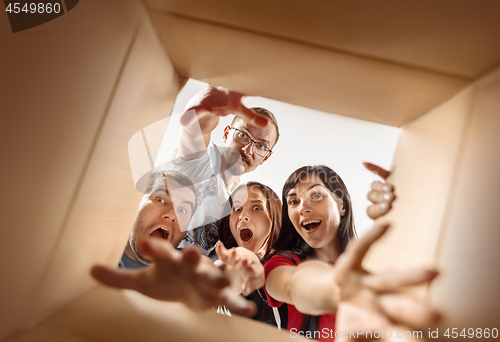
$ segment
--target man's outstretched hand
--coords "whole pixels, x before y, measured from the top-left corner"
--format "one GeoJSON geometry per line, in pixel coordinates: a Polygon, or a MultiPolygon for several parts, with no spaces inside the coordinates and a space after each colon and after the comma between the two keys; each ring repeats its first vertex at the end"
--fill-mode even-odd
{"type": "Polygon", "coordinates": [[[244,95],[240,93],[232,91],[222,87],[207,86],[207,87],[194,96],[188,105],[188,108],[181,118],[181,125],[186,126],[194,122],[197,116],[203,134],[211,132],[217,126],[219,117],[233,114],[243,119],[247,122],[260,126],[264,126],[269,122],[266,118],[253,112],[252,110],[243,105],[242,100],[244,95]]]}
{"type": "MultiPolygon", "coordinates": [[[[392,208],[392,204],[396,197],[394,193],[394,186],[390,183],[386,182],[374,181],[371,186],[371,190],[368,194],[367,197],[373,204],[368,207],[367,212],[368,216],[372,219],[376,219],[384,215],[392,208]]],[[[374,173],[378,175],[385,181],[390,174],[390,172],[376,165],[369,163],[365,162],[364,165],[367,169],[374,173]]]]}
{"type": "Polygon", "coordinates": [[[223,271],[214,266],[211,260],[202,255],[195,247],[178,251],[168,242],[158,239],[151,239],[142,246],[153,261],[151,265],[142,269],[132,270],[118,269],[97,265],[92,268],[91,273],[94,278],[107,286],[124,289],[132,289],[152,298],[167,301],[181,302],[193,309],[205,309],[220,305],[226,306],[230,310],[248,316],[255,315],[255,303],[246,300],[229,289],[230,281],[223,273],[223,271]]]}

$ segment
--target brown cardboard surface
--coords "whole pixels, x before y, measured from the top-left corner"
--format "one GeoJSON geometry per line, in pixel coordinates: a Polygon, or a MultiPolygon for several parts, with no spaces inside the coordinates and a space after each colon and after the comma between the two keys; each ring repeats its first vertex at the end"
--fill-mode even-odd
{"type": "Polygon", "coordinates": [[[440,271],[440,275],[428,292],[429,301],[444,315],[437,334],[441,340],[449,340],[444,335],[447,328],[457,328],[459,334],[465,327],[467,336],[469,328],[475,329],[496,328],[500,318],[500,297],[497,293],[500,281],[497,265],[500,259],[498,226],[500,221],[498,206],[500,202],[498,172],[500,161],[498,156],[500,123],[499,107],[500,79],[500,70],[497,69],[460,93],[451,100],[404,127],[394,159],[391,180],[395,184],[398,197],[390,214],[379,220],[393,222],[392,232],[370,251],[366,265],[371,269],[379,270],[389,267],[412,267],[431,264],[440,271]]]}
{"type": "Polygon", "coordinates": [[[498,272],[500,232],[499,228],[500,214],[498,207],[500,200],[500,179],[497,174],[500,167],[500,155],[498,151],[500,144],[500,96],[500,68],[474,84],[470,116],[457,170],[457,176],[453,185],[453,191],[448,202],[448,215],[446,219],[446,226],[437,259],[439,267],[444,275],[432,289],[432,301],[446,314],[441,328],[449,327],[461,329],[466,328],[497,328],[500,321],[500,297],[497,292],[500,285],[500,273],[498,272]]]}
{"type": "Polygon", "coordinates": [[[90,266],[96,262],[116,264],[123,250],[141,194],[135,190],[129,164],[127,145],[133,134],[149,124],[168,116],[179,87],[178,76],[156,39],[141,3],[136,1],[86,1],[64,16],[30,31],[2,36],[2,82],[2,116],[7,129],[2,135],[2,154],[8,161],[2,168],[3,193],[2,200],[4,235],[1,241],[3,279],[1,293],[2,311],[9,313],[1,318],[0,339],[13,333],[22,326],[31,326],[96,285],[89,276],[90,266]]]}
{"type": "Polygon", "coordinates": [[[133,291],[121,291],[99,287],[91,292],[67,306],[35,329],[8,341],[19,342],[44,341],[62,342],[99,341],[103,342],[134,341],[159,341],[166,340],[174,342],[195,341],[219,342],[228,341],[288,341],[292,340],[289,334],[266,324],[235,316],[230,317],[218,314],[214,311],[194,312],[181,304],[156,301],[133,291]]]}
{"type": "Polygon", "coordinates": [[[3,195],[2,200],[4,235],[1,241],[3,279],[1,297],[2,309],[9,313],[1,321],[0,338],[6,336],[26,320],[35,299],[33,295],[45,273],[64,227],[99,128],[126,54],[139,21],[137,14],[137,3],[124,2],[120,13],[116,12],[113,2],[90,1],[79,6],[78,10],[31,30],[15,34],[7,33],[1,35],[2,94],[1,111],[4,124],[1,144],[3,158],[8,162],[2,164],[3,195]],[[91,15],[94,21],[86,20],[91,15]]]}
{"type": "Polygon", "coordinates": [[[475,78],[497,65],[500,60],[500,41],[496,38],[500,28],[498,17],[500,6],[499,1],[446,0],[442,1],[424,0],[416,2],[393,0],[365,1],[321,0],[305,3],[299,0],[276,1],[254,0],[233,1],[227,0],[144,0],[149,8],[198,20],[210,22],[236,29],[249,31],[266,36],[270,36],[325,48],[351,55],[356,55],[453,75],[475,78]]]}
{"type": "Polygon", "coordinates": [[[403,127],[394,157],[390,181],[395,185],[397,198],[390,213],[379,220],[393,223],[391,230],[381,243],[373,247],[366,264],[369,268],[380,270],[386,268],[429,266],[433,264],[440,234],[445,217],[447,201],[452,190],[452,182],[458,161],[459,153],[469,111],[472,89],[468,87],[448,101],[403,127]]]}
{"type": "Polygon", "coordinates": [[[469,83],[470,79],[348,54],[249,32],[160,12],[151,11],[151,19],[169,56],[182,75],[252,95],[257,95],[328,112],[395,126],[400,126],[416,118],[452,96],[469,83]]]}
{"type": "Polygon", "coordinates": [[[95,284],[83,270],[88,270],[97,261],[115,265],[122,254],[141,194],[134,190],[128,157],[127,142],[133,130],[148,122],[168,116],[178,90],[177,75],[159,46],[147,19],[142,24],[122,75],[107,118],[104,124],[85,178],[54,257],[37,295],[37,309],[43,310],[57,302],[62,303],[95,284]],[[61,280],[61,273],[65,279],[61,280]]]}

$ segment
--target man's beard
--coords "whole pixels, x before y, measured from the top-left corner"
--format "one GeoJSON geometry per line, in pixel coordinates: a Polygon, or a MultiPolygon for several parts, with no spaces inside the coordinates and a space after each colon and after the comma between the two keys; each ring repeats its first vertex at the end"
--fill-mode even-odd
{"type": "Polygon", "coordinates": [[[136,237],[131,237],[130,236],[129,241],[130,248],[137,261],[143,264],[148,265],[152,262],[150,258],[147,257],[139,251],[139,250],[136,237]]]}
{"type": "Polygon", "coordinates": [[[248,158],[238,151],[234,151],[236,152],[230,152],[229,158],[225,158],[226,162],[226,170],[232,175],[236,176],[240,176],[246,173],[245,165],[243,159],[244,158],[248,159],[248,158]],[[229,162],[233,160],[235,160],[235,162],[229,162]]]}
{"type": "Polygon", "coordinates": [[[138,251],[137,245],[136,245],[133,250],[135,253],[136,257],[140,263],[149,265],[153,261],[149,258],[148,258],[138,251]],[[134,250],[135,248],[135,252],[134,250]]]}

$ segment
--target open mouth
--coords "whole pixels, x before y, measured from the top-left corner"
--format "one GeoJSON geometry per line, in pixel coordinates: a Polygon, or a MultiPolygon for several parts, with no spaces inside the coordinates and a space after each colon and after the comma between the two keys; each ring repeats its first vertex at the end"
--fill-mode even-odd
{"type": "Polygon", "coordinates": [[[308,220],[302,223],[302,227],[308,231],[310,231],[316,228],[320,225],[322,221],[320,220],[308,220]]]}
{"type": "Polygon", "coordinates": [[[152,237],[162,238],[163,239],[168,240],[170,233],[170,231],[162,227],[159,227],[159,228],[153,231],[150,235],[152,237]]]}
{"type": "Polygon", "coordinates": [[[244,228],[240,228],[240,237],[243,242],[249,242],[252,238],[253,237],[253,233],[249,228],[243,227],[244,228]]]}

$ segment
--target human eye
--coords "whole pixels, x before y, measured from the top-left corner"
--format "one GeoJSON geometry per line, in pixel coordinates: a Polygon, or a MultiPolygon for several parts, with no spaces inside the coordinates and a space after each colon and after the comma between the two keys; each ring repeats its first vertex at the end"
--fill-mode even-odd
{"type": "Polygon", "coordinates": [[[298,204],[299,202],[295,199],[293,198],[288,200],[288,205],[290,206],[294,206],[298,204]]]}
{"type": "Polygon", "coordinates": [[[253,210],[260,211],[262,211],[263,210],[261,206],[255,205],[257,206],[254,206],[253,210]]]}
{"type": "Polygon", "coordinates": [[[265,151],[267,150],[267,146],[262,143],[256,143],[256,148],[260,151],[265,151]]]}
{"type": "Polygon", "coordinates": [[[165,204],[166,203],[165,199],[161,198],[162,197],[158,197],[157,196],[156,201],[162,204],[165,204]]]}
{"type": "Polygon", "coordinates": [[[179,208],[178,211],[182,214],[186,214],[187,212],[187,210],[183,208],[179,208]]]}
{"type": "Polygon", "coordinates": [[[235,212],[241,211],[241,207],[234,207],[233,210],[235,212]]]}
{"type": "Polygon", "coordinates": [[[311,199],[316,200],[322,199],[323,195],[322,193],[318,192],[311,194],[311,199]]]}
{"type": "Polygon", "coordinates": [[[248,136],[245,132],[241,131],[239,131],[238,134],[239,137],[246,139],[248,136]]]}

